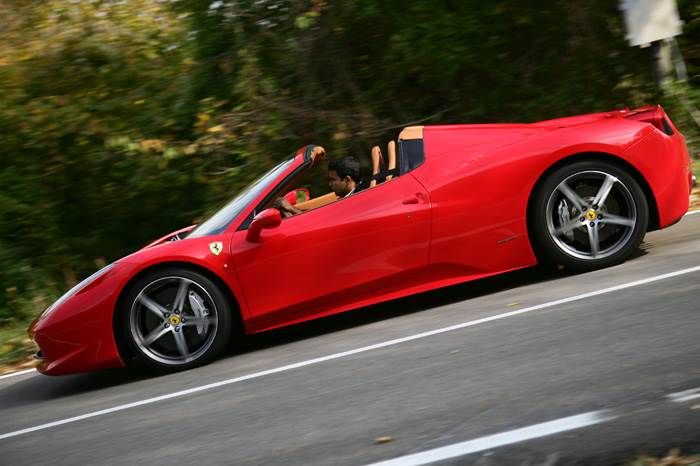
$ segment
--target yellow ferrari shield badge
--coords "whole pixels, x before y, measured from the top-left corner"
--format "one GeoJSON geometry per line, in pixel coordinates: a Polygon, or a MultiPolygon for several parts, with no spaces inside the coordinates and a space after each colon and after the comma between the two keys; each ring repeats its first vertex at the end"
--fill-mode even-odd
{"type": "Polygon", "coordinates": [[[586,218],[591,221],[595,220],[597,216],[596,212],[593,210],[589,210],[586,214],[586,218]]]}
{"type": "Polygon", "coordinates": [[[223,249],[223,245],[222,242],[218,241],[217,242],[213,242],[209,244],[209,248],[212,253],[217,256],[221,253],[223,249]]]}

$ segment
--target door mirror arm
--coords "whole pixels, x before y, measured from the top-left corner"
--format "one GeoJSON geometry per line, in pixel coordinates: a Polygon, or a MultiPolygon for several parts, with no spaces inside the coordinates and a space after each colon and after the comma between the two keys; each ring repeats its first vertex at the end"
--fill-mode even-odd
{"type": "Polygon", "coordinates": [[[281,223],[281,215],[278,209],[270,208],[264,210],[255,216],[248,229],[246,239],[251,242],[259,242],[262,229],[269,229],[278,227],[281,223]]]}

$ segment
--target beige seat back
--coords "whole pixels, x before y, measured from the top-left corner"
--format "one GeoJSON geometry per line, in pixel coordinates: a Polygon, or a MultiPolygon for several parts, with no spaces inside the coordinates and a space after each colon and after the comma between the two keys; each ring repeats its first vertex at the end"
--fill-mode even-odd
{"type": "MultiPolygon", "coordinates": [[[[395,169],[397,164],[397,159],[396,144],[393,140],[388,143],[387,152],[387,170],[391,170],[395,169]]],[[[394,176],[390,175],[386,177],[386,181],[391,180],[394,176]]]]}
{"type": "MultiPolygon", "coordinates": [[[[374,146],[371,150],[372,174],[374,176],[381,172],[385,165],[381,150],[378,146],[374,146]]],[[[370,180],[369,188],[375,187],[377,184],[377,180],[370,180]]]]}
{"type": "Polygon", "coordinates": [[[423,126],[410,126],[405,128],[400,132],[398,140],[400,141],[407,140],[419,139],[423,139],[423,126]]]}

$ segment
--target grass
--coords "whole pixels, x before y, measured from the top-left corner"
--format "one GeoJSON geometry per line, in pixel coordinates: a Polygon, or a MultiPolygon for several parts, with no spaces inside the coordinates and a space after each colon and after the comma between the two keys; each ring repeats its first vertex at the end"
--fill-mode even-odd
{"type": "Polygon", "coordinates": [[[22,368],[31,366],[33,362],[31,358],[36,349],[32,341],[28,338],[27,329],[32,320],[15,322],[0,329],[0,374],[17,370],[22,368]]]}
{"type": "Polygon", "coordinates": [[[700,456],[688,456],[682,455],[678,449],[673,449],[665,456],[659,458],[645,455],[639,457],[627,463],[626,466],[700,466],[700,456]]]}

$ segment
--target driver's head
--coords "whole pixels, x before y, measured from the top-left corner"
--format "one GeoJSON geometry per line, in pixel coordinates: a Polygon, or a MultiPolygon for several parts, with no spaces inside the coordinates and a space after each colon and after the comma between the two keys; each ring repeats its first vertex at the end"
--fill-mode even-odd
{"type": "Polygon", "coordinates": [[[338,197],[344,197],[356,188],[360,173],[360,168],[359,161],[355,158],[351,156],[347,156],[329,161],[328,169],[329,187],[338,197]]]}

